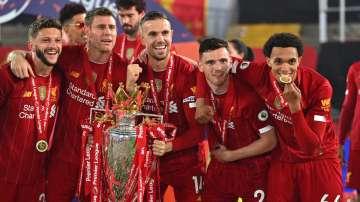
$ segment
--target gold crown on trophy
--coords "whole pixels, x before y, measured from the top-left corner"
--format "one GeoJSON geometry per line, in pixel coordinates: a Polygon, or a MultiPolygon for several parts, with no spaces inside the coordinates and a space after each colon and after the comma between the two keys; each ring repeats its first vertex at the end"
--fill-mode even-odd
{"type": "Polygon", "coordinates": [[[140,112],[144,103],[145,98],[147,97],[149,92],[150,87],[151,86],[147,83],[144,82],[139,85],[135,85],[135,90],[131,93],[126,92],[125,88],[123,83],[120,83],[118,88],[113,98],[113,110],[121,110],[132,113],[140,112]]]}

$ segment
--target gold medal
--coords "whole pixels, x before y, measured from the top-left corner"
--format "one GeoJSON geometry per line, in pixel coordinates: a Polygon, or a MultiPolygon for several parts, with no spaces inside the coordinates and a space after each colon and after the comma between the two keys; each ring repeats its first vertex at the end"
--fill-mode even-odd
{"type": "Polygon", "coordinates": [[[48,143],[44,140],[39,140],[38,142],[37,140],[36,147],[37,151],[42,152],[43,152],[47,151],[48,147],[48,143]]]}
{"type": "Polygon", "coordinates": [[[288,84],[292,82],[292,79],[290,75],[288,75],[282,74],[279,79],[281,83],[286,84],[288,84]]]}

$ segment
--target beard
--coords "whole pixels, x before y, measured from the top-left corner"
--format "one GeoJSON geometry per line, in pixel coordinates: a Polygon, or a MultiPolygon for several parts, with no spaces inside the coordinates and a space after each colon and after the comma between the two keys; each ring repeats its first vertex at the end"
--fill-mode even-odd
{"type": "MultiPolygon", "coordinates": [[[[50,49],[44,49],[44,50],[43,52],[40,48],[36,47],[35,48],[35,52],[37,57],[39,58],[42,63],[48,66],[52,66],[56,64],[58,62],[52,63],[50,61],[49,62],[45,56],[44,52],[45,52],[50,49]]],[[[60,50],[57,50],[57,54],[59,51],[60,50]]]]}
{"type": "Polygon", "coordinates": [[[128,35],[132,36],[137,33],[137,32],[139,28],[139,24],[134,25],[136,26],[127,25],[129,24],[124,24],[122,27],[123,31],[128,35]]]}

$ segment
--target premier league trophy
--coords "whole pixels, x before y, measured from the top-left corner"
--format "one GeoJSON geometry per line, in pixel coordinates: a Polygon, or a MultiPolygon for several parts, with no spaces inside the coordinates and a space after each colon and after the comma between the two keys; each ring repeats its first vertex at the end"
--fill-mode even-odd
{"type": "MultiPolygon", "coordinates": [[[[162,123],[162,116],[154,114],[146,114],[140,112],[145,98],[148,96],[149,86],[146,82],[138,86],[137,85],[135,92],[130,95],[124,90],[124,86],[121,84],[117,91],[113,97],[113,103],[111,112],[105,110],[91,109],[91,117],[94,121],[103,123],[102,135],[102,160],[101,171],[99,174],[103,177],[98,179],[101,183],[96,190],[102,190],[102,196],[100,200],[107,201],[116,202],[125,200],[126,185],[129,180],[129,176],[133,165],[133,161],[136,149],[135,146],[136,137],[138,134],[138,126],[142,124],[144,119],[149,119],[149,117],[158,121],[158,123],[162,123]]],[[[96,133],[94,133],[94,140],[96,140],[96,133]]],[[[94,174],[92,178],[94,179],[94,174]]],[[[93,184],[95,184],[93,179],[93,184]]]]}

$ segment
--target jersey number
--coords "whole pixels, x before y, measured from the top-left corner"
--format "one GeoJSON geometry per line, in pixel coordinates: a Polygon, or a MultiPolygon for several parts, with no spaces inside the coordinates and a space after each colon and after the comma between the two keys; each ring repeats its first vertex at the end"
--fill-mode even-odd
{"type": "Polygon", "coordinates": [[[203,180],[202,176],[193,176],[192,179],[193,180],[196,194],[197,194],[202,190],[203,186],[203,180]]]}

